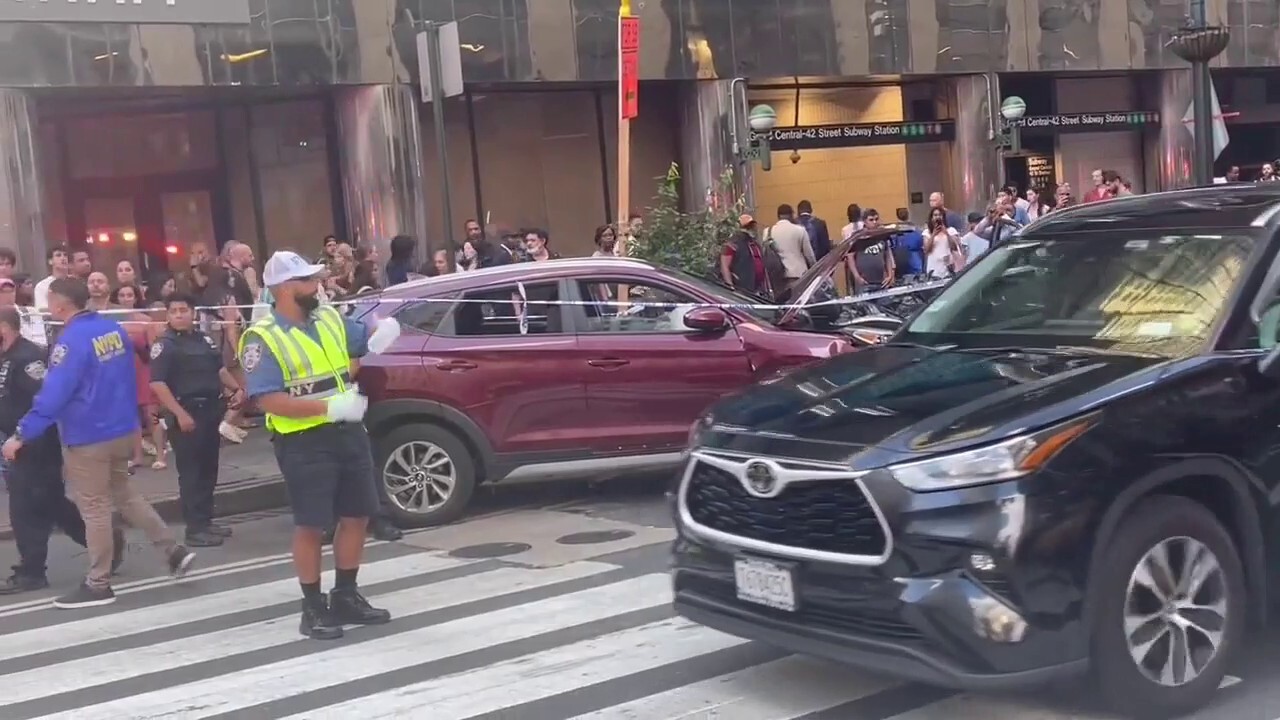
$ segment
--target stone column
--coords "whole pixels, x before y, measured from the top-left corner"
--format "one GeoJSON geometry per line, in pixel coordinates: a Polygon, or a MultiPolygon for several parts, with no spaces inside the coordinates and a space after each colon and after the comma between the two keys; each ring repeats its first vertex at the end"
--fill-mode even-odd
{"type": "Polygon", "coordinates": [[[695,80],[682,83],[680,97],[682,197],[687,209],[704,208],[711,192],[718,191],[721,174],[732,168],[736,191],[746,196],[748,205],[754,207],[752,180],[753,164],[740,165],[735,160],[732,150],[732,104],[737,104],[739,142],[745,146],[749,141],[749,131],[746,125],[747,108],[744,83],[739,83],[730,98],[731,80],[695,80]]]}
{"type": "Polygon", "coordinates": [[[46,267],[45,254],[43,185],[40,176],[40,166],[36,154],[37,141],[34,103],[23,92],[12,90],[0,90],[0,246],[13,250],[18,258],[18,267],[35,273],[36,277],[43,276],[46,267]]]}
{"type": "Polygon", "coordinates": [[[1001,179],[1000,165],[995,143],[991,136],[992,120],[987,79],[984,75],[968,75],[950,79],[950,92],[946,93],[950,104],[951,116],[955,122],[955,139],[951,144],[951,181],[947,191],[947,206],[962,214],[975,211],[982,211],[994,196],[1001,179]]]}
{"type": "Polygon", "coordinates": [[[1146,132],[1146,176],[1155,183],[1149,190],[1171,190],[1194,185],[1194,137],[1182,119],[1191,103],[1191,71],[1185,68],[1161,70],[1151,78],[1153,106],[1159,113],[1161,124],[1158,130],[1146,132]]]}
{"type": "Polygon", "coordinates": [[[383,258],[389,257],[390,239],[401,234],[413,237],[418,245],[418,262],[428,260],[428,247],[445,247],[443,238],[429,244],[418,103],[416,88],[409,85],[345,86],[334,91],[340,147],[341,180],[350,235],[357,242],[374,244],[383,258]]]}

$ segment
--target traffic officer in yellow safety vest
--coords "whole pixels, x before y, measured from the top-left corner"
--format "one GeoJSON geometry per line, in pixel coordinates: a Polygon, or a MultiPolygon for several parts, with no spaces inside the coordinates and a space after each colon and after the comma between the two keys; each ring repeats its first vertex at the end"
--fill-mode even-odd
{"type": "Polygon", "coordinates": [[[295,528],[292,545],[293,560],[303,594],[300,633],[316,640],[341,638],[344,624],[382,624],[390,621],[390,612],[372,607],[357,589],[357,574],[361,561],[368,519],[380,510],[369,437],[362,422],[369,402],[353,380],[354,361],[367,353],[384,352],[400,334],[399,322],[389,317],[378,322],[372,332],[363,323],[346,318],[338,309],[320,303],[318,293],[325,266],[311,264],[293,252],[276,252],[264,266],[262,277],[274,300],[273,311],[247,328],[240,341],[239,355],[248,394],[266,414],[266,425],[272,434],[275,454],[289,495],[295,528]],[[320,588],[322,534],[336,523],[334,551],[336,581],[327,598],[320,588]]]}

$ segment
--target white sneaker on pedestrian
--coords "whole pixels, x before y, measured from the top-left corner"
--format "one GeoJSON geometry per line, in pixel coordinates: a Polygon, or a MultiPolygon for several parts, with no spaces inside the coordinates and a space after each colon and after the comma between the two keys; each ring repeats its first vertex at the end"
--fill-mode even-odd
{"type": "Polygon", "coordinates": [[[225,421],[219,424],[219,431],[222,436],[231,442],[239,444],[243,442],[247,436],[246,432],[236,427],[225,421]]]}

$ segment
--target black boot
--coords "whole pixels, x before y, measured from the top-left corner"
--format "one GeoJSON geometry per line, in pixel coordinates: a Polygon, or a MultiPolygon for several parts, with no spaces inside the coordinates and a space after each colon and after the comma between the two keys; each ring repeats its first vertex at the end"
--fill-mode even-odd
{"type": "Polygon", "coordinates": [[[188,528],[185,534],[184,542],[187,547],[214,547],[221,546],[224,542],[224,536],[212,532],[207,528],[188,528]]]}
{"type": "Polygon", "coordinates": [[[336,588],[330,593],[329,606],[331,614],[335,621],[341,624],[370,625],[387,624],[391,619],[390,612],[384,609],[375,608],[359,593],[356,587],[336,588]]]}
{"type": "Polygon", "coordinates": [[[335,619],[324,594],[315,599],[304,598],[302,602],[300,625],[300,633],[312,639],[323,640],[340,639],[343,635],[342,623],[335,619]]]}
{"type": "Polygon", "coordinates": [[[10,595],[40,590],[50,587],[45,575],[36,576],[22,573],[15,567],[15,573],[0,584],[0,595],[10,595]]]}
{"type": "Polygon", "coordinates": [[[381,517],[375,517],[369,523],[369,534],[375,539],[380,541],[391,542],[398,541],[403,538],[403,532],[388,520],[381,517]]]}

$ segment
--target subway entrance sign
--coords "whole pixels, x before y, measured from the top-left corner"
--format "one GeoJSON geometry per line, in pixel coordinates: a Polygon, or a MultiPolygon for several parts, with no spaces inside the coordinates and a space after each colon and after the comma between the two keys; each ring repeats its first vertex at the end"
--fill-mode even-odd
{"type": "Polygon", "coordinates": [[[1107,112],[1084,113],[1026,116],[1015,121],[1004,121],[1005,127],[1018,127],[1023,133],[1042,134],[1139,130],[1148,127],[1158,127],[1161,122],[1159,113],[1151,111],[1114,111],[1107,112]]]}
{"type": "Polygon", "coordinates": [[[867,123],[780,127],[764,133],[753,131],[750,137],[754,140],[767,138],[773,151],[838,148],[951,141],[955,137],[954,121],[867,123]]]}

